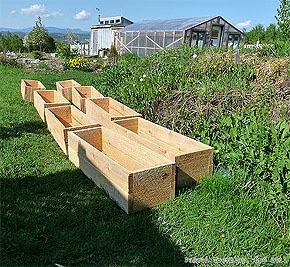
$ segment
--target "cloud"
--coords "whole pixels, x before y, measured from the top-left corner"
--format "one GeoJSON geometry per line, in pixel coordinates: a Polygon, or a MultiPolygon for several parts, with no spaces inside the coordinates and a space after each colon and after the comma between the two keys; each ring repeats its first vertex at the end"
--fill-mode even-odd
{"type": "Polygon", "coordinates": [[[31,14],[38,15],[42,14],[46,12],[46,8],[45,5],[40,5],[34,4],[36,5],[31,5],[30,7],[26,8],[21,8],[21,13],[26,14],[31,14]]]}
{"type": "Polygon", "coordinates": [[[35,4],[25,8],[21,8],[20,12],[23,14],[27,14],[41,16],[45,18],[54,18],[58,16],[63,16],[63,14],[59,11],[51,11],[47,10],[44,4],[42,5],[35,4]]]}
{"type": "Polygon", "coordinates": [[[250,20],[243,22],[237,24],[236,26],[239,28],[246,28],[250,26],[251,26],[252,21],[250,20]]]}
{"type": "Polygon", "coordinates": [[[85,10],[83,10],[81,11],[74,16],[74,19],[77,20],[85,20],[89,18],[90,14],[90,13],[85,10]]]}
{"type": "Polygon", "coordinates": [[[54,18],[58,16],[63,16],[63,14],[61,12],[57,11],[56,12],[52,12],[43,14],[43,17],[46,18],[54,18]]]}
{"type": "Polygon", "coordinates": [[[10,15],[12,15],[16,14],[16,10],[12,10],[10,13],[10,15]]]}

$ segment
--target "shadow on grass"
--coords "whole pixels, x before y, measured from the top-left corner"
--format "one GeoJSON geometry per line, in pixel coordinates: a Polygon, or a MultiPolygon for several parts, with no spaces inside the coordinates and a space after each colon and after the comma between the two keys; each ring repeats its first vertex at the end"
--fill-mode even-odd
{"type": "Polygon", "coordinates": [[[1,230],[1,266],[21,265],[32,266],[61,264],[66,266],[77,265],[129,265],[174,266],[183,264],[184,258],[175,245],[170,243],[158,230],[152,220],[153,212],[149,209],[129,216],[123,211],[100,189],[79,170],[59,172],[40,177],[27,177],[15,179],[1,179],[2,191],[1,230]]]}
{"type": "Polygon", "coordinates": [[[6,139],[18,137],[22,135],[24,133],[29,133],[44,134],[48,134],[42,130],[45,129],[46,129],[46,125],[41,121],[28,121],[30,122],[18,123],[12,123],[11,122],[10,127],[6,127],[0,126],[0,138],[2,139],[6,139]]]}

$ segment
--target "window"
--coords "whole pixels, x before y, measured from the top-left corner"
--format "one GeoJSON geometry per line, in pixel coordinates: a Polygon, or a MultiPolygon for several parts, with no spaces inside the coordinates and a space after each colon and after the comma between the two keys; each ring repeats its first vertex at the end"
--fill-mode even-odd
{"type": "Polygon", "coordinates": [[[240,35],[236,34],[229,34],[228,41],[228,47],[231,47],[236,48],[238,45],[240,41],[240,35]]]}
{"type": "Polygon", "coordinates": [[[105,21],[105,24],[109,24],[109,21],[105,21]]]}
{"type": "Polygon", "coordinates": [[[114,20],[110,20],[110,24],[114,24],[115,21],[114,20]]]}
{"type": "Polygon", "coordinates": [[[100,24],[104,24],[104,21],[100,21],[100,24]]]}
{"type": "Polygon", "coordinates": [[[212,28],[211,45],[213,47],[220,47],[221,45],[222,29],[224,29],[220,26],[213,26],[212,28]]]}
{"type": "Polygon", "coordinates": [[[120,23],[120,19],[118,19],[117,18],[116,23],[120,23]]]}
{"type": "Polygon", "coordinates": [[[192,34],[191,43],[191,47],[196,46],[201,47],[199,48],[203,48],[204,44],[205,33],[203,32],[194,32],[193,30],[192,34]]]}

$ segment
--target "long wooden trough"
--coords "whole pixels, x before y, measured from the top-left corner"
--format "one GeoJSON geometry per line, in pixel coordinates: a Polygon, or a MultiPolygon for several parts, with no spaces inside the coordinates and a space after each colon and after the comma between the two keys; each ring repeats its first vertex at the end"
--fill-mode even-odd
{"type": "Polygon", "coordinates": [[[99,124],[93,123],[91,121],[83,112],[79,110],[75,107],[71,105],[65,106],[49,108],[45,109],[45,115],[48,128],[63,151],[67,154],[68,152],[68,132],[71,131],[89,128],[99,126],[99,124]]]}
{"type": "Polygon", "coordinates": [[[117,120],[107,126],[116,132],[120,133],[133,140],[162,155],[170,160],[176,162],[177,171],[176,174],[176,185],[178,188],[196,181],[200,181],[201,177],[212,174],[213,165],[213,148],[209,146],[182,135],[146,120],[142,118],[130,118],[132,119],[117,120]]]}
{"type": "Polygon", "coordinates": [[[100,187],[104,189],[109,195],[128,214],[141,210],[148,207],[152,207],[170,200],[174,198],[175,194],[175,163],[144,146],[132,140],[105,127],[98,127],[89,129],[74,131],[68,133],[68,153],[70,160],[100,187]]]}
{"type": "Polygon", "coordinates": [[[58,92],[54,90],[39,90],[34,92],[34,106],[38,112],[41,118],[44,122],[46,122],[45,115],[45,109],[47,108],[70,105],[70,102],[65,98],[58,92]]]}
{"type": "Polygon", "coordinates": [[[45,86],[39,81],[35,80],[21,80],[21,92],[22,96],[25,101],[33,102],[34,100],[34,91],[41,90],[46,90],[45,86]]]}
{"type": "Polygon", "coordinates": [[[116,120],[137,117],[141,117],[142,115],[121,103],[109,97],[103,97],[105,98],[87,99],[85,100],[86,108],[86,114],[94,121],[101,121],[103,125],[105,125],[110,122],[116,120]]]}
{"type": "Polygon", "coordinates": [[[86,113],[86,109],[85,100],[87,98],[94,98],[105,97],[100,93],[92,86],[76,86],[72,88],[72,103],[85,113],[86,113]]]}
{"type": "Polygon", "coordinates": [[[67,99],[70,100],[72,99],[72,88],[75,86],[82,86],[74,80],[66,80],[64,81],[60,81],[56,82],[56,85],[57,91],[67,99]]]}

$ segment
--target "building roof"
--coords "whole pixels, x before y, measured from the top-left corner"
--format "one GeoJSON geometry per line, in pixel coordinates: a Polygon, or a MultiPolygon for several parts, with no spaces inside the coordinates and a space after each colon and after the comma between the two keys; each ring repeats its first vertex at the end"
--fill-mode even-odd
{"type": "Polygon", "coordinates": [[[146,20],[132,24],[119,31],[133,31],[154,30],[185,30],[193,27],[210,20],[217,17],[218,16],[215,16],[211,17],[203,17],[187,18],[179,19],[157,20],[146,20]]]}

